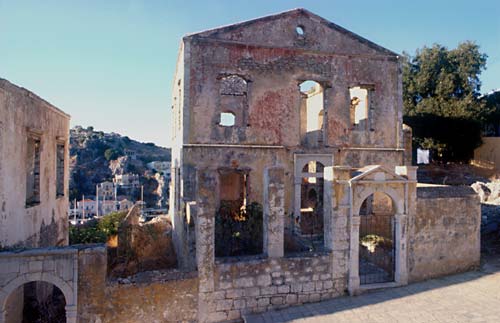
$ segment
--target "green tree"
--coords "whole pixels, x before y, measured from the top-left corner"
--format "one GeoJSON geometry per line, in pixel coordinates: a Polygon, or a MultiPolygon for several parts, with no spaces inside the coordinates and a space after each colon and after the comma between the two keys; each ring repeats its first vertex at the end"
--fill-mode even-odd
{"type": "Polygon", "coordinates": [[[122,155],[123,155],[123,152],[117,149],[111,148],[105,150],[104,155],[107,161],[118,159],[117,158],[122,155]]]}
{"type": "Polygon", "coordinates": [[[417,50],[414,57],[404,53],[403,62],[403,94],[404,122],[413,127],[414,145],[435,150],[434,156],[444,161],[464,161],[470,158],[474,149],[480,144],[480,129],[479,124],[490,112],[479,98],[481,83],[479,77],[486,65],[487,55],[480,52],[478,44],[467,41],[450,50],[443,46],[437,44],[417,50]],[[463,138],[470,138],[465,143],[463,138]]]}

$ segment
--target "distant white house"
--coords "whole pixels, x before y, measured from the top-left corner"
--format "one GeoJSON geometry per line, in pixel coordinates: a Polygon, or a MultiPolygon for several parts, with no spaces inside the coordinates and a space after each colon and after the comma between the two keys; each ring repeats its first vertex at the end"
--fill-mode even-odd
{"type": "Polygon", "coordinates": [[[139,175],[135,174],[116,174],[113,181],[115,185],[125,188],[138,188],[140,185],[139,175]]]}
{"type": "Polygon", "coordinates": [[[94,200],[90,199],[83,199],[78,201],[77,202],[77,213],[76,215],[84,218],[96,216],[96,203],[94,200]]]}

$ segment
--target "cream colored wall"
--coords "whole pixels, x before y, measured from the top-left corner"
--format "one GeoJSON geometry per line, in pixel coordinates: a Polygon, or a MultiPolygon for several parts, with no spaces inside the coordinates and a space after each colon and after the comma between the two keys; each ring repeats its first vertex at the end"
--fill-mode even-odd
{"type": "Polygon", "coordinates": [[[69,160],[69,123],[70,117],[27,90],[16,86],[0,78],[0,247],[20,246],[33,247],[56,245],[65,245],[68,241],[68,223],[67,225],[69,160]],[[40,169],[40,204],[29,208],[25,208],[26,194],[26,169],[27,137],[30,132],[39,133],[41,138],[40,169]],[[64,143],[66,148],[65,153],[64,196],[56,199],[56,149],[58,142],[64,143]]]}

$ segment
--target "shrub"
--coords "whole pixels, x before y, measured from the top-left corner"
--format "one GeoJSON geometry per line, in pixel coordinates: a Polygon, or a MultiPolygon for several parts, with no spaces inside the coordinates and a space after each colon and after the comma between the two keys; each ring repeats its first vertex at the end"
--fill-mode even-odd
{"type": "Polygon", "coordinates": [[[113,212],[100,219],[93,219],[83,224],[77,225],[70,225],[69,232],[69,240],[70,244],[105,243],[112,236],[117,234],[119,226],[127,214],[126,212],[113,212]]]}

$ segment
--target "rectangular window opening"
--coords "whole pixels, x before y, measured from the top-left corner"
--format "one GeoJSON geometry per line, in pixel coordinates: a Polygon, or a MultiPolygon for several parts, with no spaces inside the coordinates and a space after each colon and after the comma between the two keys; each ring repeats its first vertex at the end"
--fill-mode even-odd
{"type": "Polygon", "coordinates": [[[231,257],[263,254],[263,218],[262,207],[257,203],[249,203],[247,198],[248,194],[249,180],[248,173],[238,170],[221,170],[219,173],[219,208],[216,215],[215,232],[215,253],[216,257],[231,257]]]}
{"type": "Polygon", "coordinates": [[[27,140],[26,172],[26,207],[30,207],[36,205],[40,203],[40,163],[41,141],[39,137],[30,136],[27,140]]]}
{"type": "Polygon", "coordinates": [[[61,197],[65,195],[64,190],[64,179],[65,149],[65,145],[63,144],[57,144],[56,155],[56,195],[57,197],[61,197]]]}
{"type": "Polygon", "coordinates": [[[357,86],[349,89],[350,97],[350,120],[353,127],[361,129],[368,129],[369,109],[369,93],[368,89],[357,86]]]}

